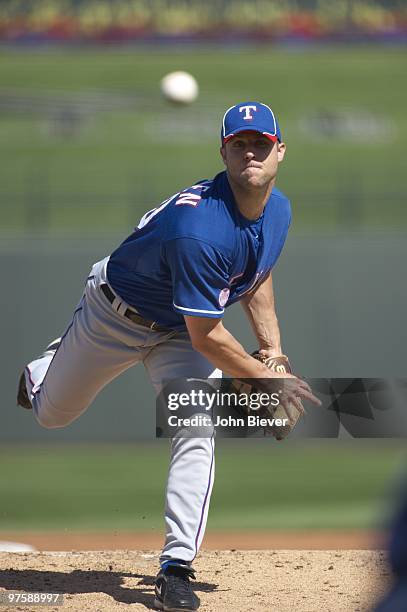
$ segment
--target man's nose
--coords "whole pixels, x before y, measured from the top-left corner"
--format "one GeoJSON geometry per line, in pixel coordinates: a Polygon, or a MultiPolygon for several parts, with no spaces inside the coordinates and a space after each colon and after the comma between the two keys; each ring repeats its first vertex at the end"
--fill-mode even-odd
{"type": "Polygon", "coordinates": [[[251,148],[247,148],[245,152],[245,158],[250,160],[254,158],[255,156],[251,148]]]}

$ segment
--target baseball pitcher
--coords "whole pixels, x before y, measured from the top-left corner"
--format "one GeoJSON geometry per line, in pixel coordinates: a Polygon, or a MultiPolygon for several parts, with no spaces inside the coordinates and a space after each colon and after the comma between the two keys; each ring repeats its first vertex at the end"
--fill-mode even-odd
{"type": "MultiPolygon", "coordinates": [[[[29,363],[21,377],[18,392],[18,404],[32,410],[37,421],[47,429],[67,426],[82,414],[105,385],[130,367],[142,362],[157,393],[168,380],[187,377],[212,378],[227,374],[236,379],[259,379],[286,378],[289,383],[286,401],[301,413],[301,398],[319,404],[306,382],[289,373],[288,360],[282,355],[279,328],[274,306],[272,270],[284,245],[291,219],[289,200],[275,187],[278,166],[284,160],[285,148],[274,112],[266,104],[250,101],[229,107],[222,119],[220,154],[226,169],[211,180],[201,180],[169,198],[156,208],[146,213],[135,230],[112,254],[93,266],[88,277],[83,295],[64,334],[48,346],[43,354],[29,363]],[[241,302],[258,342],[257,359],[250,355],[224,326],[222,320],[225,308],[237,301],[241,302]]],[[[203,539],[214,477],[214,434],[210,429],[200,439],[177,436],[172,439],[165,508],[166,537],[160,560],[161,566],[156,579],[155,606],[164,611],[195,611],[200,603],[191,586],[192,564],[203,539]]]]}

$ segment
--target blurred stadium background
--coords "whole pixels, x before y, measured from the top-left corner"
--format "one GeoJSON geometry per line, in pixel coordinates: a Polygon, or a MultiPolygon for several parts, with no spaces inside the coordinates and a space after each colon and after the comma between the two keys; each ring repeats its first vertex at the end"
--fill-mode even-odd
{"type": "MultiPolygon", "coordinates": [[[[0,536],[10,530],[153,530],[161,529],[168,445],[154,439],[154,397],[141,367],[111,384],[82,418],[65,431],[42,431],[29,415],[15,409],[15,388],[21,366],[66,326],[91,263],[107,254],[129,233],[144,212],[184,186],[222,170],[218,152],[220,119],[225,108],[242,99],[261,99],[270,103],[277,114],[289,150],[277,184],[293,201],[292,233],[275,273],[277,301],[285,347],[298,372],[314,377],[405,376],[407,223],[405,170],[407,9],[404,1],[300,0],[63,0],[3,0],[0,4],[0,244],[2,263],[1,307],[3,416],[0,425],[0,536]],[[167,72],[179,69],[190,71],[200,83],[198,102],[185,108],[171,106],[160,97],[159,81],[167,72]]],[[[351,440],[344,432],[340,439],[321,443],[219,442],[218,471],[208,529],[280,529],[367,528],[377,526],[389,479],[404,453],[405,442],[351,440]]],[[[249,349],[254,344],[238,307],[227,314],[227,324],[249,349]]]]}

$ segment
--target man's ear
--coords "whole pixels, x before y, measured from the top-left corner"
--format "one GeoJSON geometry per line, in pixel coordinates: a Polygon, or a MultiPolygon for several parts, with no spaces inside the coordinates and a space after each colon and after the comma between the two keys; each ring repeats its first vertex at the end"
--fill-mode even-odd
{"type": "Polygon", "coordinates": [[[221,146],[220,149],[220,154],[222,158],[224,164],[226,165],[226,151],[224,146],[221,146]]]}
{"type": "Polygon", "coordinates": [[[277,141],[277,143],[278,149],[277,147],[278,162],[282,162],[284,158],[286,150],[286,144],[283,142],[281,142],[281,143],[277,141]]]}

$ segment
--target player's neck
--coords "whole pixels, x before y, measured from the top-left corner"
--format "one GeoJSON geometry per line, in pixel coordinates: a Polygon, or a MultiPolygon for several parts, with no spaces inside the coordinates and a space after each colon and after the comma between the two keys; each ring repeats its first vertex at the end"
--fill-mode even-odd
{"type": "Polygon", "coordinates": [[[273,180],[265,189],[247,189],[229,179],[230,186],[234,196],[236,204],[241,214],[246,218],[252,220],[258,219],[262,214],[271,194],[274,184],[273,180]]]}

